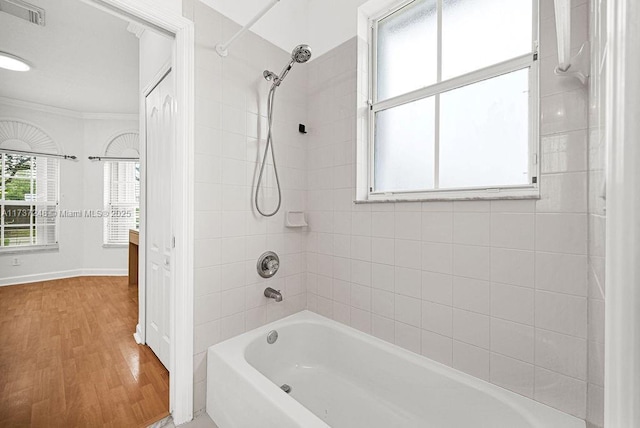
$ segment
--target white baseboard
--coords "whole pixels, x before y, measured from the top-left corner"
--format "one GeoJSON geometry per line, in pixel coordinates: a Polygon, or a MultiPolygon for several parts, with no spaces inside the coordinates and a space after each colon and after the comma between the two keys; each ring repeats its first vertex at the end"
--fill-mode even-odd
{"type": "Polygon", "coordinates": [[[22,284],[45,281],[84,276],[126,276],[128,273],[127,269],[109,269],[91,268],[89,269],[79,269],[46,273],[18,276],[3,278],[0,279],[0,286],[5,286],[22,284]]]}

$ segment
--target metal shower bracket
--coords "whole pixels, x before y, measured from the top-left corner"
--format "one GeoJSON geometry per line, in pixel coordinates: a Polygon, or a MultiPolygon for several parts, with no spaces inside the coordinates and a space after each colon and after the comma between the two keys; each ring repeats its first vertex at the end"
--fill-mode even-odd
{"type": "Polygon", "coordinates": [[[554,73],[558,76],[569,77],[573,77],[579,80],[583,85],[587,86],[590,73],[590,45],[588,41],[583,44],[578,53],[569,60],[569,64],[564,70],[559,67],[561,66],[556,66],[554,73]]]}

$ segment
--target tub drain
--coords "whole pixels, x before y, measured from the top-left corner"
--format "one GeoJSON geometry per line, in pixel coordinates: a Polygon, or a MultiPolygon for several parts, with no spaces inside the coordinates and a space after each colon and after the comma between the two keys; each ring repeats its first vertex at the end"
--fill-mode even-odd
{"type": "Polygon", "coordinates": [[[289,394],[291,392],[292,388],[288,384],[284,384],[280,387],[285,393],[289,394]]]}

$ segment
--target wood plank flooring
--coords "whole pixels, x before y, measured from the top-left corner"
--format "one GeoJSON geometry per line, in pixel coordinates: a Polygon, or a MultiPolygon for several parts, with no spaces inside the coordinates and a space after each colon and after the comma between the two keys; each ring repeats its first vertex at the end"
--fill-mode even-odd
{"type": "Polygon", "coordinates": [[[135,427],[146,426],[168,415],[169,403],[169,376],[167,371],[148,347],[137,345],[132,337],[137,321],[138,301],[137,288],[127,286],[127,277],[81,277],[22,285],[0,287],[0,427],[135,427]]]}

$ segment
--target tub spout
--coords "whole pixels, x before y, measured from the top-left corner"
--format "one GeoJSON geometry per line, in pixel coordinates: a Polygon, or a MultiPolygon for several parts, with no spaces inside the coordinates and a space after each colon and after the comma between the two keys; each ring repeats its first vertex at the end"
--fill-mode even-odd
{"type": "Polygon", "coordinates": [[[269,287],[265,289],[264,293],[265,297],[274,299],[277,302],[281,302],[283,299],[281,292],[270,287],[269,287]]]}

